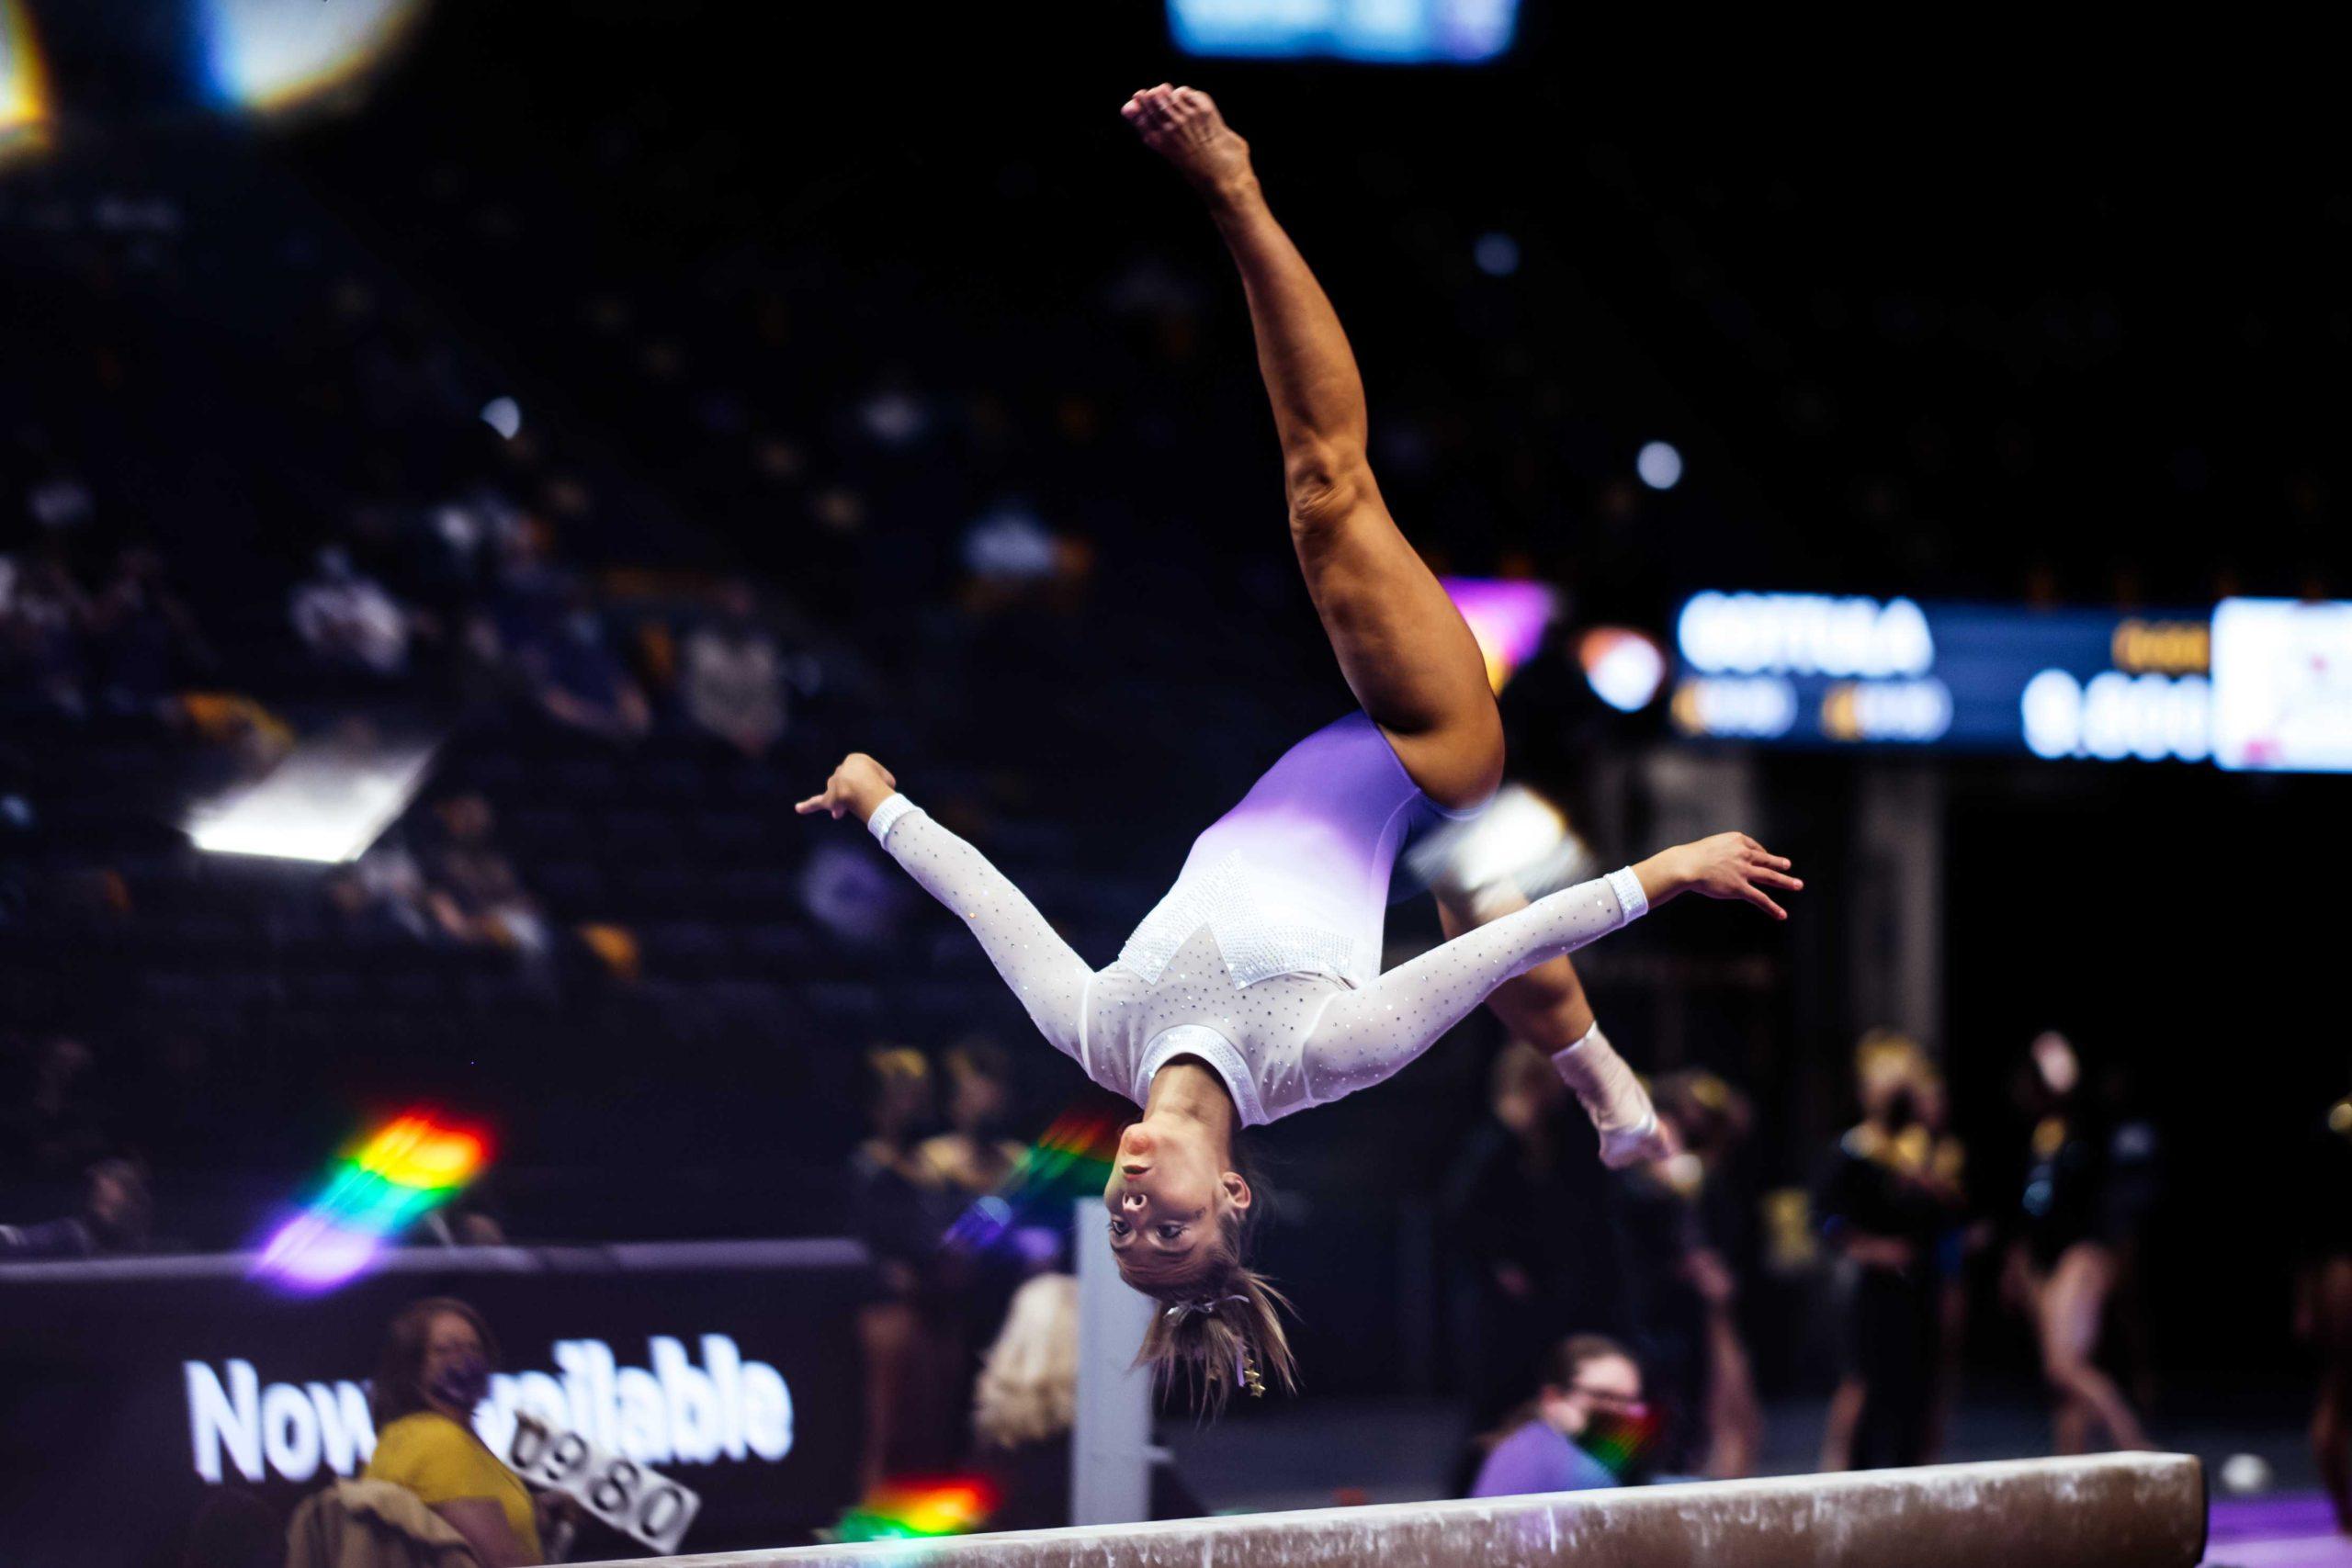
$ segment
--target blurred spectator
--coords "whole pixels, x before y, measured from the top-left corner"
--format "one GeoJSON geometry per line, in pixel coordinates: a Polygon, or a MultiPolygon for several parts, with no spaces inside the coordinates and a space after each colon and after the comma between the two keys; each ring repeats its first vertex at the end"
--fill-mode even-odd
{"type": "Polygon", "coordinates": [[[1674,1418],[1657,1460],[1662,1468],[1722,1479],[1753,1472],[1761,1436],[1761,1416],[1736,1315],[1737,1283],[1724,1244],[1733,1212],[1746,1207],[1730,1177],[1731,1158],[1752,1124],[1747,1097],[1713,1074],[1688,1070],[1661,1077],[1652,1090],[1657,1111],[1679,1149],[1673,1157],[1612,1174],[1611,1211],[1623,1274],[1630,1337],[1656,1399],[1674,1418]]]}
{"type": "Polygon", "coordinates": [[[1697,1206],[1704,1245],[1684,1259],[1684,1277],[1704,1307],[1704,1398],[1702,1420],[1707,1440],[1699,1461],[1699,1473],[1710,1479],[1741,1478],[1755,1472],[1763,1443],[1763,1415],[1736,1310],[1736,1280],[1721,1239],[1731,1228],[1725,1209],[1747,1207],[1747,1195],[1732,1177],[1735,1156],[1753,1128],[1753,1112],[1746,1095],[1714,1074],[1685,1070],[1659,1078],[1655,1090],[1657,1113],[1680,1150],[1677,1160],[1697,1160],[1702,1191],[1697,1206]]]}
{"type": "Polygon", "coordinates": [[[486,1568],[517,1568],[544,1562],[541,1529],[551,1522],[552,1504],[537,1506],[526,1485],[480,1440],[471,1423],[475,1408],[486,1396],[498,1351],[487,1324],[474,1308],[460,1301],[447,1297],[418,1300],[394,1317],[369,1394],[377,1442],[362,1478],[392,1483],[413,1493],[462,1535],[486,1568]]]}
{"type": "Polygon", "coordinates": [[[0,689],[18,694],[38,705],[77,716],[85,712],[85,637],[89,617],[88,602],[63,566],[51,558],[7,561],[0,569],[0,689]]]}
{"type": "Polygon", "coordinates": [[[2305,1259],[2297,1283],[2296,1323],[2297,1337],[2314,1347],[2319,1359],[2318,1392],[2308,1432],[2322,1483],[2332,1502],[2340,1531],[2352,1536],[2352,1095],[2330,1106],[2313,1139],[2302,1205],[2308,1226],[2305,1259]]]}
{"type": "Polygon", "coordinates": [[[867,1492],[889,1476],[944,1469],[957,1458],[948,1436],[959,1423],[961,1328],[953,1314],[943,1310],[937,1273],[940,1219],[927,1199],[916,1156],[915,1136],[932,1113],[932,1073],[921,1053],[901,1046],[868,1051],[865,1063],[869,1134],[851,1157],[859,1231],[876,1262],[876,1292],[859,1312],[858,1331],[865,1359],[866,1409],[859,1490],[867,1492]],[[933,1318],[944,1318],[945,1333],[934,1332],[933,1318]]]}
{"type": "Polygon", "coordinates": [[[360,671],[377,677],[398,676],[407,668],[412,627],[410,614],[379,582],[357,572],[345,548],[332,545],[317,552],[317,575],[296,587],[289,601],[292,625],[315,657],[329,669],[360,671]]]}
{"type": "Polygon", "coordinates": [[[1622,1477],[1590,1453],[1583,1441],[1646,1419],[1642,1368],[1623,1347],[1603,1337],[1587,1334],[1562,1340],[1547,1357],[1533,1396],[1493,1438],[1468,1495],[1485,1497],[1608,1488],[1623,1483],[1622,1477]]]}
{"type": "Polygon", "coordinates": [[[83,1040],[59,1033],[40,1041],[29,1053],[21,1099],[6,1109],[0,1149],[21,1181],[63,1185],[108,1150],[109,1140],[96,1089],[96,1055],[83,1040]]]}
{"type": "Polygon", "coordinates": [[[758,621],[756,599],[750,585],[737,581],[723,589],[718,616],[694,630],[684,645],[683,701],[687,716],[703,730],[729,744],[748,759],[759,759],[782,737],[787,721],[782,652],[775,637],[758,621]]]}
{"type": "Polygon", "coordinates": [[[554,635],[521,644],[517,655],[541,708],[559,724],[612,741],[635,741],[650,728],[650,712],[646,697],[608,643],[604,619],[584,594],[576,595],[554,635]]]}
{"type": "Polygon", "coordinates": [[[1961,1223],[1962,1206],[1957,1143],[1938,1139],[1928,1119],[1933,1071],[1913,1041],[1874,1031],[1856,1051],[1856,1082],[1863,1120],[1838,1141],[1821,1178],[1815,1202],[1824,1235],[1836,1252],[1845,1365],[1841,1385],[1832,1400],[1822,1455],[1824,1471],[1924,1463],[1929,1441],[1938,1369],[1943,1278],[1938,1251],[1961,1223]]]}
{"type": "MultiPolygon", "coordinates": [[[[995,1134],[1012,1107],[1012,1079],[1009,1056],[992,1042],[978,1038],[956,1044],[944,1054],[949,1129],[926,1140],[916,1149],[916,1174],[932,1196],[935,1237],[942,1237],[967,1205],[999,1192],[1020,1163],[1023,1145],[995,1134]]],[[[935,1310],[926,1314],[927,1332],[952,1340],[965,1359],[958,1386],[969,1386],[980,1349],[997,1336],[1012,1297],[1029,1270],[1028,1255],[1010,1237],[1003,1244],[975,1248],[944,1247],[936,1263],[944,1292],[935,1310]]]]}
{"type": "Polygon", "coordinates": [[[924,1140],[915,1152],[915,1166],[922,1181],[961,1198],[982,1197],[1000,1189],[1023,1156],[1022,1144],[995,1134],[1012,1107],[1012,1068],[1005,1052],[992,1042],[976,1039],[952,1047],[945,1055],[949,1130],[924,1140]]]}
{"type": "Polygon", "coordinates": [[[1514,1039],[1496,1055],[1489,1072],[1488,1111],[1454,1161],[1440,1199],[1444,1232],[1456,1250],[1455,1339],[1474,1363],[1467,1370],[1474,1423],[1488,1424],[1522,1398],[1539,1359],[1588,1303],[1583,1284],[1592,1274],[1584,1232],[1592,1203],[1590,1161],[1562,1116],[1570,1102],[1567,1090],[1543,1052],[1514,1039]]]}
{"type": "Polygon", "coordinates": [[[428,859],[426,907],[445,935],[461,943],[501,948],[533,957],[546,953],[550,933],[533,897],[524,888],[511,862],[492,842],[493,817],[486,797],[469,791],[441,802],[435,812],[440,832],[439,847],[428,859]]]}
{"type": "Polygon", "coordinates": [[[378,844],[355,863],[337,868],[323,883],[327,903],[342,935],[358,942],[379,937],[427,941],[440,929],[426,882],[413,856],[401,843],[388,840],[378,844]]]}
{"type": "Polygon", "coordinates": [[[2053,1401],[2053,1446],[2062,1455],[2087,1451],[2094,1426],[2103,1426],[2114,1445],[2131,1450],[2150,1447],[2146,1433],[2121,1392],[2096,1359],[2119,1265],[2113,1226],[2111,1147],[2083,1092],[2081,1064],[2070,1042],[2057,1032],[2046,1032],[2032,1042],[2019,1095],[2030,1125],[2018,1233],[2003,1274],[2006,1294],[2030,1316],[2039,1340],[2043,1375],[2053,1401]]]}
{"type": "Polygon", "coordinates": [[[113,1255],[137,1251],[147,1242],[153,1206],[143,1166],[133,1160],[117,1157],[96,1161],[85,1173],[84,1200],[77,1213],[62,1218],[23,1225],[0,1224],[0,1258],[60,1258],[113,1255]]]}

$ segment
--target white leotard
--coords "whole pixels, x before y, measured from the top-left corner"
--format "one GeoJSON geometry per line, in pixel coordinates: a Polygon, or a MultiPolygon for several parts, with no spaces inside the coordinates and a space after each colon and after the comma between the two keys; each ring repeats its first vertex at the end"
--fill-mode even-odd
{"type": "Polygon", "coordinates": [[[1067,945],[1021,892],[967,841],[897,794],[876,809],[867,827],[921,885],[967,923],[1047,1040],[1074,1059],[1093,1081],[1142,1105],[1157,1071],[1179,1055],[1200,1057],[1225,1081],[1245,1124],[1261,1124],[1379,1082],[1404,1067],[1510,977],[1617,929],[1647,908],[1638,880],[1628,870],[1555,893],[1381,974],[1377,969],[1390,867],[1409,826],[1436,808],[1412,784],[1376,728],[1359,714],[1317,732],[1288,753],[1236,809],[1198,840],[1179,880],[1108,967],[1095,971],[1067,945]]]}

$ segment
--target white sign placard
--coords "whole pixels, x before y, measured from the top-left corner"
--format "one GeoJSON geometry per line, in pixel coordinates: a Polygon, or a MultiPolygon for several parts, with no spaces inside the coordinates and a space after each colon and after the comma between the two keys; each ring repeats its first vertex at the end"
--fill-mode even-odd
{"type": "Polygon", "coordinates": [[[662,1554],[673,1553],[701,1506],[698,1495],[638,1461],[610,1451],[580,1433],[550,1427],[533,1414],[518,1415],[507,1461],[526,1483],[569,1494],[597,1518],[662,1554]]]}
{"type": "Polygon", "coordinates": [[[2226,770],[2352,772],[2352,604],[2235,598],[2223,601],[2214,614],[2211,643],[2214,761],[2226,770]]]}

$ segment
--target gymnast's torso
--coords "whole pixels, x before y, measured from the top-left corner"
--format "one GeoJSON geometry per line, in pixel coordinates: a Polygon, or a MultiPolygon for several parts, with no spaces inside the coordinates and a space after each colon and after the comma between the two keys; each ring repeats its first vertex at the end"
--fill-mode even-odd
{"type": "Polygon", "coordinates": [[[1374,721],[1359,711],[1325,727],[1292,747],[1232,809],[1197,838],[1175,883],[1091,986],[1082,1065],[1096,1082],[1141,1102],[1156,1072],[1177,1055],[1198,1055],[1225,1079],[1247,1124],[1271,1121],[1348,1092],[1343,1073],[1317,1071],[1305,1045],[1331,995],[1368,985],[1379,975],[1390,881],[1397,853],[1412,836],[1449,814],[1417,786],[1374,721]]]}
{"type": "Polygon", "coordinates": [[[1384,974],[1380,968],[1389,880],[1398,852],[1415,831],[1450,815],[1419,789],[1378,728],[1360,712],[1325,727],[1289,750],[1235,807],[1197,839],[1177,880],[1108,966],[1096,970],[1076,955],[1023,895],[970,846],[895,793],[875,808],[866,826],[905,869],[969,925],[1047,1040],[1077,1061],[1095,1083],[1145,1104],[1156,1072],[1178,1056],[1198,1057],[1220,1076],[1245,1125],[1270,1122],[1367,1087],[1400,1070],[1513,974],[1615,930],[1647,908],[1639,880],[1630,870],[1551,895],[1384,974]]]}

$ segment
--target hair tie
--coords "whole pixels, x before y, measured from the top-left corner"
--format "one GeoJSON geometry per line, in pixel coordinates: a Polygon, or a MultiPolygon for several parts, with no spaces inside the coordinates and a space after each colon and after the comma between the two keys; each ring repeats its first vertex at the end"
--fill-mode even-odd
{"type": "Polygon", "coordinates": [[[1247,1305],[1250,1298],[1242,1294],[1233,1294],[1219,1298],[1204,1298],[1198,1300],[1175,1303],[1169,1306],[1163,1315],[1168,1320],[1180,1324],[1195,1314],[1213,1314],[1217,1307],[1227,1303],[1241,1303],[1247,1305]]]}

